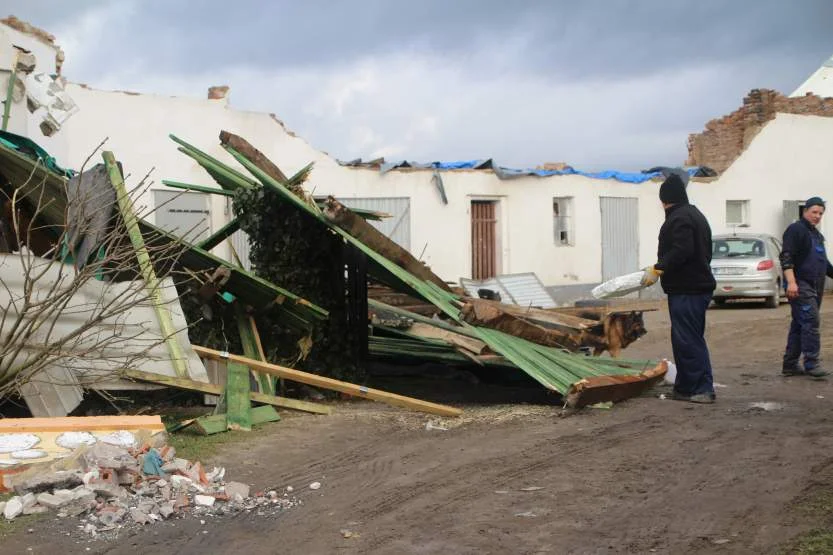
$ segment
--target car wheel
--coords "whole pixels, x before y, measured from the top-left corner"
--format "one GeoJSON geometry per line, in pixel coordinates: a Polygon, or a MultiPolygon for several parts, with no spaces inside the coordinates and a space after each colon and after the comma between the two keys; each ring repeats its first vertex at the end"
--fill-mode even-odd
{"type": "Polygon", "coordinates": [[[778,308],[780,304],[780,298],[778,294],[766,298],[765,305],[766,307],[771,309],[778,308]]]}

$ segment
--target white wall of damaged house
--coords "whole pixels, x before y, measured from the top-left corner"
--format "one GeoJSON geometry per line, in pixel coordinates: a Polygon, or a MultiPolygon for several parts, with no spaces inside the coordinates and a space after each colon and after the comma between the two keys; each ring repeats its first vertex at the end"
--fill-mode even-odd
{"type": "MultiPolygon", "coordinates": [[[[348,202],[353,198],[408,198],[410,202],[410,249],[443,278],[452,281],[471,276],[471,200],[497,200],[499,273],[535,272],[546,285],[576,284],[597,282],[601,279],[600,222],[599,196],[619,196],[639,198],[639,263],[648,264],[654,256],[657,228],[662,216],[656,197],[658,183],[635,185],[575,176],[533,177],[501,181],[491,171],[451,171],[442,173],[448,204],[443,203],[429,171],[395,170],[384,174],[372,169],[344,167],[287,130],[271,115],[230,109],[226,99],[213,100],[178,98],[98,90],[70,84],[67,90],[80,108],[61,131],[66,140],[58,161],[77,168],[102,139],[108,136],[107,149],[114,151],[134,184],[152,168],[157,189],[162,178],[189,183],[212,185],[212,180],[196,163],[178,151],[168,134],[175,134],[216,157],[236,165],[219,145],[219,130],[226,129],[247,138],[290,175],[314,160],[315,168],[307,185],[317,195],[331,194],[348,202]],[[553,197],[572,197],[573,238],[570,245],[560,246],[554,238],[553,197]]],[[[212,229],[218,229],[230,216],[225,198],[212,198],[212,229]]],[[[152,206],[151,194],[139,199],[139,206],[152,206]]],[[[214,251],[223,256],[229,254],[223,244],[214,251]]]]}
{"type": "MultiPolygon", "coordinates": [[[[232,110],[225,90],[208,99],[178,98],[113,91],[101,91],[70,82],[66,90],[80,108],[54,137],[44,137],[22,102],[13,104],[9,130],[32,138],[53,155],[62,166],[78,169],[104,138],[129,175],[128,185],[134,185],[152,168],[153,189],[172,191],[159,183],[164,179],[212,186],[212,180],[194,161],[179,152],[168,136],[172,132],[227,163],[236,164],[219,145],[218,134],[224,129],[245,137],[290,175],[313,161],[315,168],[307,185],[317,196],[331,194],[350,204],[350,199],[409,199],[409,249],[449,282],[472,275],[472,201],[495,201],[497,272],[502,273],[534,272],[548,286],[595,284],[602,279],[603,226],[600,206],[604,197],[635,199],[637,229],[630,247],[637,253],[628,264],[628,272],[649,264],[655,259],[657,233],[664,217],[657,198],[658,181],[633,184],[575,176],[534,177],[500,180],[492,171],[448,170],[441,173],[448,204],[444,204],[429,170],[398,169],[383,174],[374,169],[345,167],[292,133],[270,114],[232,110]],[[558,224],[554,216],[553,199],[568,199],[569,209],[558,224]],[[568,240],[559,237],[558,225],[569,228],[568,240]]],[[[784,224],[784,201],[804,199],[815,194],[833,199],[833,118],[780,114],[763,128],[733,165],[719,179],[691,181],[688,194],[709,218],[715,233],[731,231],[739,216],[749,231],[781,235],[784,224]]],[[[36,38],[0,24],[0,78],[6,81],[15,44],[35,53],[39,64],[51,64],[48,71],[54,71],[57,49],[36,38]]],[[[211,229],[218,230],[231,216],[227,199],[210,195],[211,229]]],[[[154,195],[151,191],[138,199],[139,209],[151,209],[154,195]]],[[[214,250],[218,255],[229,257],[225,243],[214,250]]],[[[831,237],[830,217],[824,222],[824,231],[831,237]]]]}
{"type": "MultiPolygon", "coordinates": [[[[471,276],[471,200],[497,200],[499,273],[535,272],[547,286],[598,283],[602,278],[602,229],[600,207],[601,197],[636,198],[638,207],[638,262],[633,269],[650,264],[655,258],[657,232],[664,216],[657,200],[658,181],[634,184],[576,176],[534,177],[500,180],[490,171],[448,171],[441,173],[448,204],[443,203],[429,171],[402,169],[383,174],[373,169],[344,167],[287,130],[271,115],[230,109],[227,98],[213,100],[166,97],[97,90],[70,84],[67,90],[81,109],[65,125],[58,138],[63,144],[48,147],[64,166],[79,167],[99,142],[108,136],[107,148],[115,152],[134,183],[152,168],[157,189],[162,178],[211,186],[212,180],[195,162],[179,152],[167,135],[172,132],[221,159],[236,164],[219,146],[218,133],[224,128],[247,138],[290,174],[314,160],[315,168],[307,187],[318,195],[332,194],[345,201],[355,198],[409,198],[410,207],[410,249],[443,278],[452,281],[471,276]],[[571,238],[567,246],[557,241],[553,213],[553,198],[571,198],[571,238]]],[[[749,229],[779,235],[782,231],[783,200],[807,198],[813,191],[833,196],[828,180],[830,157],[819,155],[824,148],[831,148],[831,120],[809,116],[779,116],[762,130],[739,160],[718,181],[693,180],[689,187],[690,198],[707,214],[716,233],[728,231],[726,201],[746,200],[749,229]]],[[[230,216],[225,198],[211,197],[212,229],[218,229],[230,216]]],[[[140,199],[140,205],[152,206],[151,194],[140,199]]],[[[221,244],[215,252],[228,257],[227,246],[221,244]]]]}
{"type": "MultiPolygon", "coordinates": [[[[761,129],[745,150],[719,178],[709,184],[713,192],[704,206],[715,233],[731,232],[733,227],[727,220],[727,203],[745,204],[742,216],[749,227],[737,231],[769,233],[780,237],[785,227],[784,201],[803,201],[812,196],[820,196],[829,202],[833,199],[833,118],[810,115],[799,115],[779,113],[761,129]]],[[[829,214],[822,221],[822,231],[830,241],[833,236],[833,216],[829,214]]],[[[833,247],[828,246],[828,251],[833,253],[833,247]]]]}
{"type": "MultiPolygon", "coordinates": [[[[35,57],[36,63],[34,73],[55,74],[57,70],[56,57],[58,53],[58,48],[43,41],[37,37],[0,24],[0,98],[5,101],[8,89],[9,80],[17,62],[17,56],[22,51],[27,51],[35,57]]],[[[55,138],[45,137],[40,131],[37,120],[31,116],[27,108],[25,96],[17,96],[18,90],[10,107],[7,131],[30,138],[48,150],[56,142],[55,138]]],[[[4,106],[0,104],[0,114],[4,106]]]]}

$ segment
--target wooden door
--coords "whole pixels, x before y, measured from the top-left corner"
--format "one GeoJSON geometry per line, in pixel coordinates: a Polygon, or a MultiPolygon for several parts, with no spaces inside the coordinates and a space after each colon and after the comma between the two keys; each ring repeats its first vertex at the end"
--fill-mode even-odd
{"type": "Polygon", "coordinates": [[[476,280],[486,279],[497,276],[497,245],[496,234],[497,230],[496,211],[496,203],[492,201],[471,201],[472,249],[472,278],[476,280]]]}

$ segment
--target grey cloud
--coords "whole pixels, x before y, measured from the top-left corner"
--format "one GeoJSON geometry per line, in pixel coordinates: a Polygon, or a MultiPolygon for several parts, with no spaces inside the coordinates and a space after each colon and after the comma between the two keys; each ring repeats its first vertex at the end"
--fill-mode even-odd
{"type": "MultiPolygon", "coordinates": [[[[302,1],[206,0],[190,5],[184,1],[144,0],[135,2],[135,12],[96,30],[95,47],[66,62],[71,79],[101,86],[180,94],[203,94],[205,86],[229,82],[235,107],[276,112],[309,142],[341,158],[369,155],[375,149],[405,148],[407,158],[430,159],[493,157],[503,164],[522,165],[561,160],[583,167],[619,166],[634,169],[657,163],[680,163],[685,156],[686,135],[701,130],[706,121],[737,108],[744,94],[753,87],[769,87],[788,93],[833,52],[828,23],[833,20],[833,2],[826,0],[781,1],[669,0],[502,1],[492,0],[422,0],[302,1]],[[370,90],[357,92],[346,101],[343,113],[335,113],[331,100],[318,98],[334,87],[332,76],[356,70],[359,59],[391,64],[370,90]],[[419,68],[421,79],[407,76],[408,65],[415,60],[434,64],[419,68]],[[411,79],[403,88],[396,79],[411,79]]],[[[70,30],[83,14],[115,3],[106,1],[62,2],[7,0],[8,10],[58,35],[58,28],[70,30]]]]}

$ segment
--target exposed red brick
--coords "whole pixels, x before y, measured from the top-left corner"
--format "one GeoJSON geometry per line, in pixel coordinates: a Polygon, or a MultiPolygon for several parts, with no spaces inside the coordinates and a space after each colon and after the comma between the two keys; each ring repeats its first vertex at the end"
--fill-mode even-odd
{"type": "Polygon", "coordinates": [[[215,86],[209,87],[208,92],[208,99],[213,100],[217,100],[226,98],[230,89],[229,86],[224,85],[222,86],[215,86]]]}
{"type": "Polygon", "coordinates": [[[707,166],[720,173],[726,170],[743,151],[766,123],[774,118],[777,113],[812,115],[827,117],[833,117],[833,98],[822,98],[811,93],[801,97],[790,98],[770,89],[753,89],[743,100],[742,107],[728,115],[712,120],[706,124],[703,132],[689,135],[687,165],[698,165],[707,166]]]}

